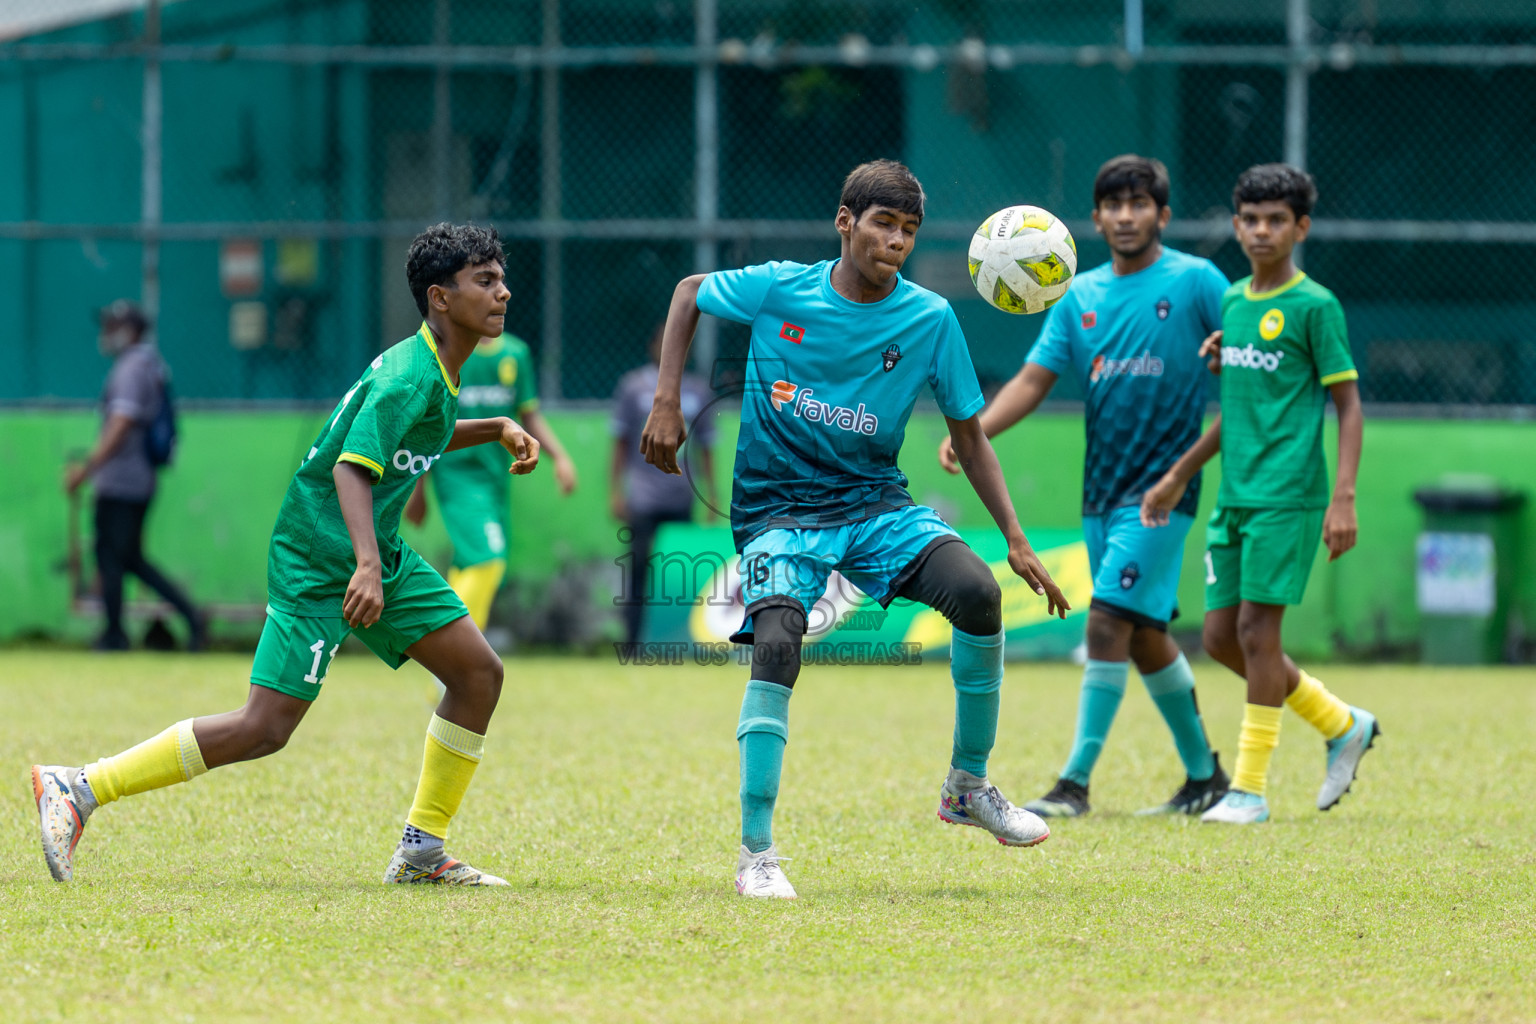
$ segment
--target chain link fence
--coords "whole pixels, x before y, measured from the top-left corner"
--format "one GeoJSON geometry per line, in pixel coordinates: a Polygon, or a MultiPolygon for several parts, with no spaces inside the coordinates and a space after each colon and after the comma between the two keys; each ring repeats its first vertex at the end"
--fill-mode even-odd
{"type": "MultiPolygon", "coordinates": [[[[533,344],[547,401],[605,400],[620,375],[637,364],[682,275],[773,258],[814,261],[837,253],[831,221],[842,176],[860,160],[895,156],[912,166],[931,194],[927,221],[908,273],[953,300],[983,378],[994,384],[1013,374],[1040,322],[993,312],[971,290],[962,253],[971,230],[992,210],[1021,201],[1046,206],[1070,221],[1086,267],[1109,256],[1087,222],[1093,173],[1107,157],[1131,150],[1161,157],[1173,173],[1172,246],[1209,256],[1233,278],[1247,272],[1229,224],[1231,183],[1247,165],[1284,158],[1313,170],[1322,193],[1303,265],[1344,300],[1367,400],[1433,412],[1536,406],[1536,310],[1522,285],[1536,236],[1536,6],[1522,0],[1248,0],[1088,0],[1046,11],[1009,0],[946,0],[920,5],[882,0],[515,0],[491,5],[455,0],[0,0],[0,119],[14,143],[0,162],[0,274],[22,299],[0,350],[16,371],[0,378],[0,402],[89,399],[102,379],[90,311],[122,295],[151,306],[181,394],[193,400],[330,402],[375,352],[412,331],[418,319],[400,269],[411,236],[440,219],[493,222],[505,237],[514,299],[508,327],[533,344]]],[[[728,368],[746,346],[742,329],[706,321],[696,347],[704,363],[728,368]]]]}

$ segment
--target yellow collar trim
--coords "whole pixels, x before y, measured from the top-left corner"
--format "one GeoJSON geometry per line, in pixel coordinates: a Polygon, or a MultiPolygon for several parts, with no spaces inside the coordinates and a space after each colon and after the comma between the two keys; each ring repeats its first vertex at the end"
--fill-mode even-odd
{"type": "Polygon", "coordinates": [[[431,330],[424,320],[418,332],[418,336],[424,340],[437,362],[446,385],[452,395],[458,396],[459,388],[452,380],[448,371],[442,361],[431,330]]]}
{"type": "Polygon", "coordinates": [[[1251,285],[1251,279],[1244,287],[1244,297],[1250,300],[1265,300],[1278,295],[1292,288],[1302,282],[1307,276],[1304,272],[1298,271],[1290,280],[1278,287],[1264,292],[1253,292],[1251,285]]]}

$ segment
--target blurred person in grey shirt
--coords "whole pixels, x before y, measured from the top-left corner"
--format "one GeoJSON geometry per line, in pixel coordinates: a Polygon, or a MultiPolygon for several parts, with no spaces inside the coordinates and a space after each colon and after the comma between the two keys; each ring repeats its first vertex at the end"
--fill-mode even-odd
{"type": "Polygon", "coordinates": [[[98,312],[100,351],[114,360],[101,396],[103,426],[87,459],[66,469],[65,492],[73,495],[88,478],[94,485],[95,548],[107,625],[95,645],[98,650],[126,650],[131,645],[122,625],[124,575],[131,572],[168,602],[187,620],[190,650],[204,646],[204,622],[184,593],[149,562],[141,549],[145,521],[156,487],[157,468],[151,461],[145,437],[165,400],[166,367],[154,345],[144,339],[150,324],[140,307],[127,300],[118,300],[98,312]]]}
{"type": "Polygon", "coordinates": [[[658,376],[662,326],[658,326],[649,344],[650,362],[625,374],[616,386],[611,427],[613,444],[609,478],[611,515],[628,527],[630,547],[620,601],[629,646],[638,642],[647,598],[650,563],[656,533],[663,522],[691,522],[696,483],[709,509],[717,515],[719,506],[714,478],[712,452],[715,436],[713,418],[702,415],[713,397],[705,381],[693,373],[683,375],[681,394],[682,413],[689,430],[688,445],[697,446],[700,475],[670,475],[647,463],[639,447],[640,437],[653,403],[658,376]]]}

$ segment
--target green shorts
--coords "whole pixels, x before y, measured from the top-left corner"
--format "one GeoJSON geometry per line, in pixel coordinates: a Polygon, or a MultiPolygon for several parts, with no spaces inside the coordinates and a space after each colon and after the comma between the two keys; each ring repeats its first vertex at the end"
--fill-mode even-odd
{"type": "Polygon", "coordinates": [[[425,636],[468,614],[465,604],[436,571],[408,546],[402,546],[400,565],[384,581],[384,607],[380,620],[370,627],[354,629],[340,616],[317,617],[296,615],[268,605],[266,622],[252,663],[251,682],[310,702],[317,698],[332,661],[346,637],[352,633],[388,666],[398,669],[408,658],[404,651],[425,636]]]}
{"type": "Polygon", "coordinates": [[[435,489],[444,523],[453,547],[453,568],[465,568],[506,558],[510,528],[510,500],[508,487],[504,481],[492,487],[480,481],[470,482],[455,479],[450,482],[437,480],[435,489]]]}
{"type": "Polygon", "coordinates": [[[1321,535],[1325,509],[1269,509],[1227,508],[1217,506],[1207,527],[1206,576],[1206,611],[1236,606],[1241,601],[1278,605],[1298,605],[1303,598],[1321,535]]]}

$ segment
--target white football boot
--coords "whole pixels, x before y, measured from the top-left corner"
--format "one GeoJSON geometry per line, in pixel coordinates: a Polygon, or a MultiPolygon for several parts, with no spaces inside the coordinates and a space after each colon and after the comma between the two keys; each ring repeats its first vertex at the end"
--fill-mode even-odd
{"type": "Polygon", "coordinates": [[[1351,707],[1352,725],[1344,734],[1333,740],[1327,742],[1327,773],[1317,798],[1317,809],[1326,811],[1336,804],[1351,788],[1361,759],[1374,745],[1381,732],[1375,716],[1361,708],[1351,707]]]}
{"type": "Polygon", "coordinates": [[[740,847],[735,884],[738,894],[749,897],[797,899],[797,893],[783,872],[780,863],[787,858],[781,858],[773,844],[759,853],[750,852],[745,845],[740,847]]]}
{"type": "Polygon", "coordinates": [[[1242,825],[1261,823],[1269,820],[1269,810],[1265,796],[1236,789],[1229,789],[1223,798],[1208,810],[1203,813],[1200,820],[1204,823],[1218,823],[1242,825]]]}
{"type": "Polygon", "coordinates": [[[50,873],[56,881],[64,882],[72,880],[72,857],[85,823],[69,781],[77,769],[64,766],[32,765],[32,778],[35,798],[40,820],[42,846],[50,873]]]}
{"type": "Polygon", "coordinates": [[[441,846],[425,851],[407,851],[402,844],[396,850],[386,870],[383,880],[385,884],[429,884],[459,886],[509,886],[506,880],[474,868],[447,855],[441,846]]]}
{"type": "Polygon", "coordinates": [[[953,769],[942,786],[938,817],[947,823],[980,827],[990,832],[1001,844],[1014,847],[1031,847],[1049,838],[1049,828],[1041,817],[1031,811],[1012,805],[995,786],[987,783],[980,788],[961,793],[953,786],[958,769],[953,769]]]}

